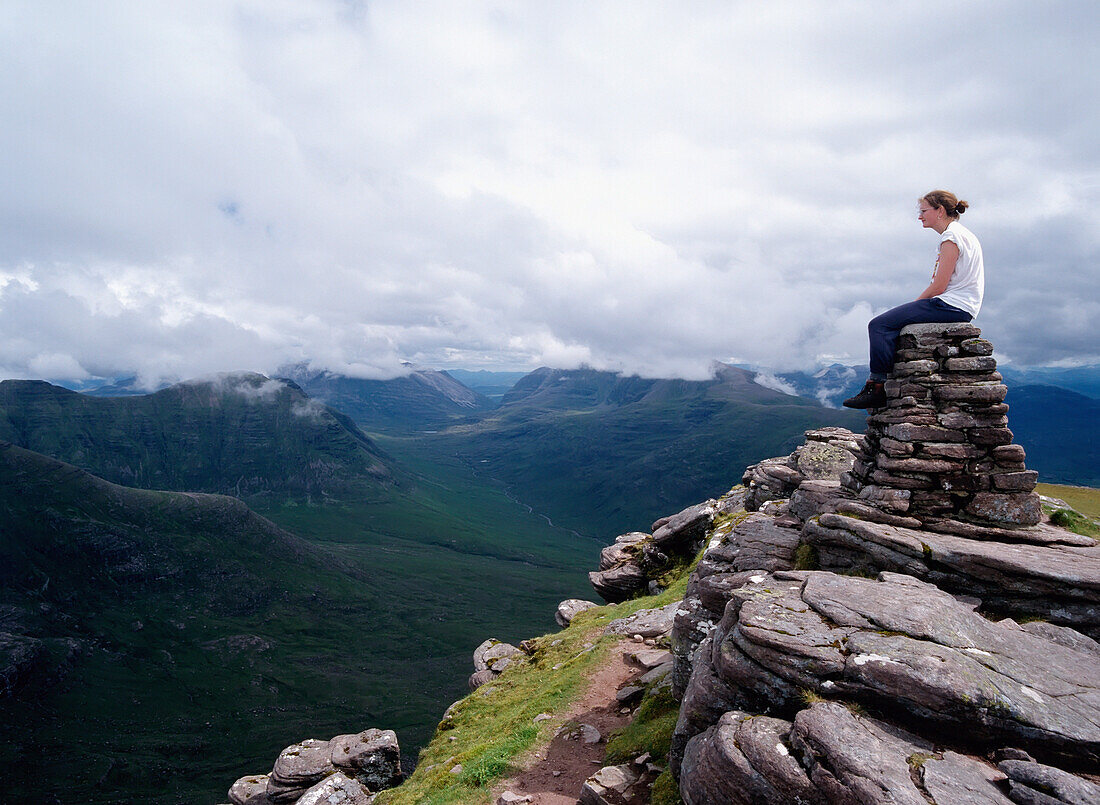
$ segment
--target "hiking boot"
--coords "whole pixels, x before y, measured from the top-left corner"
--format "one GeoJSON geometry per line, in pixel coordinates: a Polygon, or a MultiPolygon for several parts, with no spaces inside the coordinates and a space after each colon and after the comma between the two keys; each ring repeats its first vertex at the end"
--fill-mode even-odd
{"type": "Polygon", "coordinates": [[[887,398],[884,389],[884,382],[868,380],[859,394],[844,401],[843,406],[855,409],[868,409],[881,408],[886,405],[887,398]]]}

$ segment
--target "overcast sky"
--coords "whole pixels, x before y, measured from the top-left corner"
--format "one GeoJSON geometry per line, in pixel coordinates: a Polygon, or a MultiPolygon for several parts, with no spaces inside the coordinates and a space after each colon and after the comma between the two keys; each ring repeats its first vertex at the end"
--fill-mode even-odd
{"type": "Polygon", "coordinates": [[[915,297],[929,280],[939,236],[916,223],[916,198],[934,187],[952,190],[973,204],[962,220],[983,242],[987,272],[986,304],[976,322],[996,345],[999,360],[1021,365],[1100,362],[1100,2],[1003,1],[523,2],[284,0],[147,2],[3,0],[0,11],[0,377],[91,378],[138,372],[146,382],[231,370],[271,371],[292,360],[362,376],[394,375],[404,360],[435,368],[597,367],[658,376],[704,377],[715,358],[792,370],[826,362],[865,363],[868,316],[915,297]]]}

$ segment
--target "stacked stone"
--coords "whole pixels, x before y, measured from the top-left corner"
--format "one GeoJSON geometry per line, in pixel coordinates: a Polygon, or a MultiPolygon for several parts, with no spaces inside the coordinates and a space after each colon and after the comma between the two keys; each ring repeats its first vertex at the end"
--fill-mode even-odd
{"type": "Polygon", "coordinates": [[[1026,469],[1024,448],[1012,443],[1013,435],[1008,426],[1005,384],[996,369],[992,343],[981,338],[979,329],[969,324],[924,324],[908,326],[901,331],[894,370],[885,384],[887,406],[869,414],[865,448],[841,483],[860,500],[905,524],[977,537],[1002,529],[1034,526],[1042,516],[1038,498],[1033,492],[1038,474],[1026,469]]]}

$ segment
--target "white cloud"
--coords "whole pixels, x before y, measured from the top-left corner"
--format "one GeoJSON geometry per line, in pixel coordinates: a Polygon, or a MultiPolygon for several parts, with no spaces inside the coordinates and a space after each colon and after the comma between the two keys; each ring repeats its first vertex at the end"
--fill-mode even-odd
{"type": "Polygon", "coordinates": [[[821,360],[865,361],[865,320],[874,313],[915,296],[927,280],[936,241],[914,221],[917,195],[943,185],[973,202],[964,220],[984,240],[989,276],[986,307],[977,321],[1003,352],[1024,363],[1076,361],[1100,353],[1094,328],[1100,270],[1100,171],[1095,54],[1100,8],[1078,3],[971,2],[911,5],[781,0],[771,3],[621,3],[349,2],[118,2],[12,2],[0,27],[0,367],[23,377],[79,368],[94,376],[136,373],[149,381],[237,369],[268,371],[298,360],[371,378],[403,374],[405,360],[428,366],[516,367],[589,365],[653,375],[705,376],[713,358],[804,369],[821,360]]]}

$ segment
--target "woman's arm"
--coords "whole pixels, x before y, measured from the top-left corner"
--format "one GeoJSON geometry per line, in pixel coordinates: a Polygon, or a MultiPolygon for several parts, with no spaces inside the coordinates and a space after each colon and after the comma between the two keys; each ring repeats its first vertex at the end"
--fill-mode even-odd
{"type": "Polygon", "coordinates": [[[930,284],[916,299],[922,299],[933,298],[945,292],[955,269],[960,253],[958,246],[950,241],[944,241],[941,246],[934,276],[930,284]]]}

